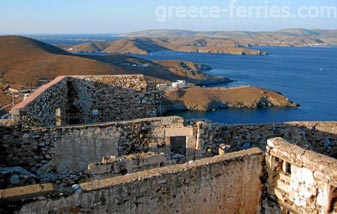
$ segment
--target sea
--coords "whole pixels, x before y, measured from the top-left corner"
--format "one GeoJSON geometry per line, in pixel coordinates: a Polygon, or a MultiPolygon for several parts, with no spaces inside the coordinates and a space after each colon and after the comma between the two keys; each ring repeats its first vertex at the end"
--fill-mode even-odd
{"type": "MultiPolygon", "coordinates": [[[[213,68],[205,73],[222,76],[235,80],[230,83],[213,85],[208,87],[229,87],[249,85],[274,90],[280,92],[291,100],[301,105],[297,108],[244,109],[227,109],[209,112],[172,112],[171,115],[177,115],[187,118],[204,118],[217,122],[227,124],[239,124],[272,123],[291,121],[337,121],[337,47],[251,47],[268,52],[268,56],[248,56],[221,54],[195,53],[189,53],[170,51],[166,51],[154,52],[148,55],[131,55],[141,58],[152,60],[163,60],[168,59],[183,60],[206,64],[213,68]]],[[[52,44],[78,44],[87,41],[111,41],[122,38],[114,35],[31,35],[31,37],[52,44]]]]}
{"type": "Polygon", "coordinates": [[[146,56],[137,56],[151,60],[168,59],[184,60],[201,63],[211,66],[213,69],[205,73],[231,78],[234,82],[209,86],[207,87],[229,87],[249,85],[274,90],[280,92],[291,100],[301,105],[297,108],[246,109],[230,109],[208,112],[173,112],[172,114],[181,116],[185,118],[204,118],[217,122],[227,124],[240,124],[269,123],[291,121],[337,121],[337,47],[307,47],[303,48],[291,47],[253,47],[267,52],[268,56],[246,56],[222,54],[188,53],[169,51],[154,52],[146,56]]]}

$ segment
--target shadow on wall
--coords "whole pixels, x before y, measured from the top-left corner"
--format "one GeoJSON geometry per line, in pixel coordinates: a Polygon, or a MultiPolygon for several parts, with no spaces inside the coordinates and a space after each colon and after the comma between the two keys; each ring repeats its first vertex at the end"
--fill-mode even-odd
{"type": "Polygon", "coordinates": [[[84,124],[109,121],[126,120],[138,118],[151,117],[157,114],[153,94],[147,92],[147,84],[143,75],[98,75],[96,76],[59,76],[51,82],[43,86],[36,91],[25,100],[13,107],[12,112],[14,117],[20,119],[28,126],[50,126],[72,124],[84,124]]]}
{"type": "Polygon", "coordinates": [[[66,110],[67,120],[65,124],[85,124],[102,122],[113,121],[126,120],[156,116],[156,111],[152,95],[144,91],[136,90],[128,88],[133,84],[126,83],[126,88],[117,85],[108,84],[102,81],[95,81],[91,79],[82,79],[72,78],[67,82],[68,92],[67,96],[68,98],[68,107],[66,110]]]}

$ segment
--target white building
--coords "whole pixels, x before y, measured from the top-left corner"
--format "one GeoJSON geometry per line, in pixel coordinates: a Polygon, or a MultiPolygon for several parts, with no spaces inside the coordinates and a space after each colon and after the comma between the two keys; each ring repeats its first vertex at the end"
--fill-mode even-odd
{"type": "Polygon", "coordinates": [[[176,82],[172,82],[172,87],[177,88],[182,88],[187,87],[187,84],[185,80],[177,80],[176,82]]]}

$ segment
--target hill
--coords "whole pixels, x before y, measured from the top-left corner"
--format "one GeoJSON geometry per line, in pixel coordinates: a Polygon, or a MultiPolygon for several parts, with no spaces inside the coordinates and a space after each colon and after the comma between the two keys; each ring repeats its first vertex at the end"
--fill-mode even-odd
{"type": "Polygon", "coordinates": [[[192,37],[173,37],[151,38],[132,38],[122,39],[111,42],[94,42],[86,43],[78,45],[70,46],[59,46],[64,49],[75,53],[78,52],[96,52],[115,53],[130,54],[128,53],[137,54],[143,54],[145,55],[149,53],[163,50],[167,50],[187,52],[214,53],[236,54],[241,55],[265,55],[266,53],[258,50],[254,50],[242,47],[238,47],[241,45],[230,39],[222,38],[216,38],[208,37],[194,36],[192,37]]]}
{"type": "Polygon", "coordinates": [[[200,79],[205,79],[205,81],[207,77],[208,80],[212,79],[201,72],[213,69],[210,66],[198,63],[176,60],[154,60],[153,62],[163,66],[170,70],[170,72],[183,78],[194,78],[198,77],[200,79]]]}
{"type": "Polygon", "coordinates": [[[269,32],[260,32],[238,31],[197,31],[175,30],[152,30],[128,33],[129,34],[123,34],[123,36],[136,37],[148,37],[152,38],[171,37],[203,37],[224,38],[232,40],[239,45],[244,46],[300,46],[298,47],[306,46],[329,45],[337,45],[337,30],[324,30],[316,29],[312,30],[300,28],[293,28],[289,29],[284,29],[279,31],[269,32]]]}
{"type": "Polygon", "coordinates": [[[170,110],[184,110],[203,111],[207,111],[219,109],[232,108],[259,108],[282,107],[296,107],[299,105],[289,100],[281,94],[270,90],[258,88],[250,86],[242,86],[244,87],[226,88],[206,88],[198,87],[188,88],[170,91],[166,92],[163,96],[167,103],[172,103],[170,110]]]}
{"type": "Polygon", "coordinates": [[[104,41],[100,41],[96,42],[92,42],[81,44],[76,45],[69,47],[66,45],[61,48],[68,48],[67,51],[74,52],[79,52],[77,53],[84,52],[98,52],[102,50],[103,50],[108,47],[109,43],[108,43],[104,41]]]}
{"type": "Polygon", "coordinates": [[[113,65],[95,60],[73,55],[59,48],[31,39],[19,36],[0,36],[0,70],[1,78],[5,80],[7,83],[25,86],[36,85],[40,78],[53,78],[60,75],[71,74],[111,74],[119,72],[123,72],[123,70],[113,65]]]}

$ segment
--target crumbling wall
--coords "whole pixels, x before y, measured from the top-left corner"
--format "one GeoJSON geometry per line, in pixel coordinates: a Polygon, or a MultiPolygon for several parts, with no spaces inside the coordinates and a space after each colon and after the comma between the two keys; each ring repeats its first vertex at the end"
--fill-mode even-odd
{"type": "Polygon", "coordinates": [[[157,149],[158,145],[165,137],[164,128],[184,128],[184,120],[179,117],[163,117],[161,118],[152,118],[132,120],[131,121],[113,122],[92,125],[80,126],[76,126],[64,127],[57,140],[53,143],[54,147],[50,151],[53,155],[52,160],[43,168],[44,172],[51,168],[55,168],[58,172],[71,171],[76,171],[85,170],[89,163],[99,162],[102,158],[104,156],[108,157],[112,155],[117,156],[130,154],[140,152],[152,151],[161,152],[165,152],[165,148],[157,149]]]}
{"type": "Polygon", "coordinates": [[[266,167],[268,175],[267,185],[267,196],[264,202],[266,213],[279,213],[283,210],[283,213],[289,212],[294,213],[335,213],[337,210],[337,204],[335,204],[337,197],[337,160],[317,153],[309,150],[304,149],[292,144],[281,138],[269,139],[266,154],[266,167]]]}
{"type": "Polygon", "coordinates": [[[197,144],[209,151],[216,154],[221,143],[222,144],[230,146],[226,152],[237,151],[253,147],[257,147],[264,151],[265,149],[267,140],[276,137],[281,137],[291,142],[300,146],[332,157],[337,158],[337,122],[291,122],[268,124],[247,124],[229,125],[198,121],[194,124],[198,127],[196,132],[199,133],[197,137],[197,144]]]}
{"type": "MultiPolygon", "coordinates": [[[[21,124],[12,124],[8,126],[0,126],[0,166],[5,167],[20,167],[36,175],[37,170],[49,162],[54,157],[50,149],[54,147],[54,143],[60,135],[61,131],[55,128],[32,128],[20,125],[21,124]]],[[[7,175],[0,175],[1,186],[4,187],[14,185],[21,185],[30,184],[31,180],[25,175],[18,177],[22,173],[11,173],[7,175]],[[9,181],[11,176],[16,177],[16,181],[9,181]]]]}
{"type": "Polygon", "coordinates": [[[11,113],[13,117],[24,122],[27,126],[46,125],[56,125],[57,118],[56,114],[57,108],[60,112],[60,121],[66,121],[67,117],[65,113],[67,109],[67,84],[68,78],[64,76],[59,76],[49,83],[40,87],[31,95],[26,99],[12,108],[11,113]]]}
{"type": "Polygon", "coordinates": [[[236,151],[251,147],[259,147],[265,151],[267,138],[282,136],[286,139],[296,143],[302,147],[307,148],[330,155],[337,151],[336,146],[337,124],[329,122],[302,122],[278,124],[244,125],[223,125],[203,122],[191,123],[187,126],[181,117],[163,117],[159,118],[140,119],[128,121],[112,122],[106,123],[48,128],[41,127],[11,126],[0,126],[0,164],[10,167],[19,166],[35,174],[40,169],[45,172],[50,171],[62,172],[69,171],[80,171],[85,169],[89,163],[101,162],[102,156],[121,155],[126,155],[137,152],[162,152],[169,155],[171,151],[167,139],[173,136],[186,136],[186,153],[187,161],[218,154],[220,145],[223,144],[232,146],[224,152],[236,151]],[[246,142],[251,142],[251,146],[244,147],[246,142]],[[326,142],[326,138],[330,138],[330,146],[326,142]],[[315,124],[315,130],[311,130],[315,124]]]}
{"type": "Polygon", "coordinates": [[[41,87],[26,99],[12,108],[11,112],[16,119],[23,121],[26,126],[39,125],[50,126],[72,124],[83,124],[100,122],[126,120],[156,116],[156,110],[154,100],[151,94],[147,92],[147,83],[142,75],[98,75],[94,76],[62,76],[58,77],[51,82],[41,87]]]}
{"type": "Polygon", "coordinates": [[[156,111],[151,94],[147,93],[147,84],[143,75],[104,75],[102,76],[74,76],[69,80],[68,85],[69,91],[68,96],[70,101],[68,105],[69,109],[68,114],[70,119],[69,124],[86,124],[96,122],[101,122],[121,120],[126,120],[156,116],[156,111]]]}
{"type": "Polygon", "coordinates": [[[263,153],[258,149],[250,149],[252,150],[241,151],[236,153],[208,158],[188,163],[140,172],[128,175],[89,182],[80,184],[83,192],[79,192],[67,197],[58,199],[45,199],[24,205],[19,213],[109,213],[259,213],[261,205],[260,200],[262,183],[261,185],[260,176],[262,172],[262,167],[263,153]]]}
{"type": "Polygon", "coordinates": [[[25,126],[18,125],[14,126],[0,126],[1,140],[0,148],[1,160],[0,165],[11,166],[19,166],[32,172],[35,173],[39,170],[44,172],[53,171],[59,172],[74,171],[81,171],[86,169],[88,164],[101,161],[103,156],[109,156],[113,155],[117,156],[146,151],[165,152],[165,147],[158,148],[165,138],[165,129],[176,128],[186,128],[183,119],[179,117],[163,117],[159,118],[151,118],[126,121],[103,123],[98,124],[58,127],[37,127],[29,128],[25,126]]]}
{"type": "Polygon", "coordinates": [[[103,158],[101,162],[89,164],[88,167],[88,172],[96,177],[95,179],[101,178],[103,176],[108,176],[110,177],[118,175],[122,175],[128,173],[132,173],[140,171],[152,169],[170,165],[177,164],[177,162],[173,160],[168,158],[164,153],[144,152],[128,155],[116,157],[117,156],[112,156],[103,158]]]}

